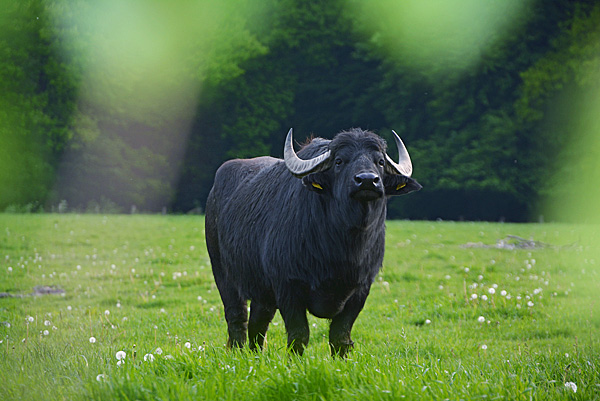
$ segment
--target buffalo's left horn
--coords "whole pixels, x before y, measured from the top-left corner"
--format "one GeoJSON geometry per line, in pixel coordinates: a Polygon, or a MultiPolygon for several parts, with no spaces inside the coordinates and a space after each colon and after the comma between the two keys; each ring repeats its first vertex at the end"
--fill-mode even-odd
{"type": "Polygon", "coordinates": [[[402,141],[395,131],[392,130],[399,154],[399,160],[397,164],[386,152],[386,159],[388,164],[392,169],[394,173],[403,175],[410,178],[413,169],[411,160],[407,150],[402,141]]]}
{"type": "Polygon", "coordinates": [[[327,162],[331,155],[331,151],[327,151],[320,155],[308,160],[300,159],[296,154],[293,148],[292,128],[290,129],[287,135],[284,148],[284,161],[289,171],[296,177],[302,177],[306,175],[326,169],[328,166],[327,162]]]}

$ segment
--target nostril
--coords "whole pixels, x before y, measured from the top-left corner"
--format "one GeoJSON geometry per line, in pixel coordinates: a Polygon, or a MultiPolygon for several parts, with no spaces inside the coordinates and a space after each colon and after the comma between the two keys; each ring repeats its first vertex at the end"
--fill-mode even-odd
{"type": "Polygon", "coordinates": [[[361,173],[354,176],[354,180],[356,184],[360,186],[363,185],[370,185],[377,184],[381,178],[377,175],[372,173],[361,173]]]}

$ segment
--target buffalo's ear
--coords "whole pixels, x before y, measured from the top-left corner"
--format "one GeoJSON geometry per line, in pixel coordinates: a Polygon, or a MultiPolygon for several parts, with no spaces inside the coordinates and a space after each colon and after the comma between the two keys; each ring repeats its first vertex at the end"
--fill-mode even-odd
{"type": "Polygon", "coordinates": [[[303,185],[308,189],[318,193],[322,193],[328,189],[328,185],[327,180],[324,174],[318,173],[314,173],[303,177],[302,180],[303,185]]]}
{"type": "Polygon", "coordinates": [[[384,182],[385,192],[387,196],[402,195],[407,194],[411,192],[420,190],[422,187],[417,181],[409,177],[393,174],[395,175],[384,175],[384,182]]]}

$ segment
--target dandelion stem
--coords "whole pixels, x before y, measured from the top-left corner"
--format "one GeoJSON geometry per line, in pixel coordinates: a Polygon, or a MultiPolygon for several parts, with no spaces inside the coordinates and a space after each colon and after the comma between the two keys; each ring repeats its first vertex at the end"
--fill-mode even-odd
{"type": "Polygon", "coordinates": [[[417,341],[416,344],[416,364],[419,365],[419,341],[417,341]]]}

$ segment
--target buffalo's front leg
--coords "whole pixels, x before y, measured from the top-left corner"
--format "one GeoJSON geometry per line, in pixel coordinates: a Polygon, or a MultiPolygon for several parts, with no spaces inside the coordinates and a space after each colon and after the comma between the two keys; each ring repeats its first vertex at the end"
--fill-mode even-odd
{"type": "Polygon", "coordinates": [[[293,310],[288,309],[284,310],[280,310],[284,321],[288,337],[287,344],[290,351],[295,354],[302,355],[305,347],[308,345],[310,333],[305,309],[295,309],[293,310]]]}
{"type": "Polygon", "coordinates": [[[248,324],[248,332],[250,349],[254,350],[258,347],[262,349],[268,327],[275,314],[276,310],[274,306],[262,304],[254,300],[251,302],[249,323],[248,324]]]}
{"type": "Polygon", "coordinates": [[[342,311],[333,318],[331,322],[329,334],[329,343],[332,356],[336,356],[345,357],[352,348],[354,343],[351,339],[351,331],[354,323],[358,315],[363,308],[367,297],[369,293],[369,287],[354,294],[346,303],[342,311]]]}
{"type": "Polygon", "coordinates": [[[284,321],[288,338],[287,344],[290,351],[298,355],[302,355],[305,347],[308,345],[310,333],[306,313],[306,306],[305,301],[307,294],[305,287],[302,283],[293,283],[281,289],[278,295],[278,306],[281,314],[284,321]]]}

